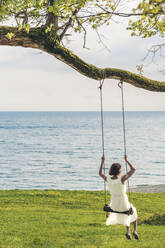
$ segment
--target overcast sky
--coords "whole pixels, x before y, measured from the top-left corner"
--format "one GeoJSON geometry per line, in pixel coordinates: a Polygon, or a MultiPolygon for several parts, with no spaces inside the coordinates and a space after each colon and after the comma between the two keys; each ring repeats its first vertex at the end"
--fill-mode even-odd
{"type": "MultiPolygon", "coordinates": [[[[99,83],[82,75],[63,63],[59,61],[52,56],[34,49],[8,47],[0,46],[0,73],[1,77],[0,84],[0,111],[95,111],[99,110],[99,92],[98,87],[99,83]]],[[[165,76],[160,71],[164,63],[163,58],[158,57],[155,64],[150,63],[150,58],[144,62],[142,60],[146,53],[148,48],[153,44],[160,43],[162,39],[158,38],[146,39],[131,37],[130,32],[125,30],[125,24],[113,24],[108,27],[103,27],[99,34],[102,34],[102,39],[110,51],[106,50],[103,45],[98,43],[98,37],[94,32],[90,32],[87,38],[87,46],[91,49],[83,49],[83,40],[76,36],[72,37],[68,47],[89,63],[103,67],[115,67],[128,70],[133,72],[137,72],[136,67],[137,64],[145,64],[144,75],[157,80],[165,80],[165,76]]],[[[125,98],[127,110],[148,110],[165,111],[165,93],[159,93],[151,92],[125,84],[125,98]]],[[[117,85],[118,81],[107,79],[104,84],[104,109],[108,111],[120,110],[121,104],[120,91],[117,85]]]]}

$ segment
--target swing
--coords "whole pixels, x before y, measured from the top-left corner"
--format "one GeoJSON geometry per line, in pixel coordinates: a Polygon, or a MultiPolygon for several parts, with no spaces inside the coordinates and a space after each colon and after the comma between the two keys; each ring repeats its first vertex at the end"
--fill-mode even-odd
{"type": "Polygon", "coordinates": [[[126,211],[121,212],[113,210],[111,207],[106,204],[105,205],[103,209],[105,212],[109,212],[122,214],[131,215],[133,214],[133,210],[131,206],[130,209],[126,211]]]}
{"type": "MultiPolygon", "coordinates": [[[[121,90],[122,102],[122,113],[123,127],[123,131],[124,149],[124,154],[126,157],[127,152],[126,151],[126,139],[125,122],[125,118],[124,101],[124,95],[123,86],[123,82],[121,79],[118,85],[121,90]]],[[[100,80],[100,85],[99,87],[100,91],[100,95],[101,115],[101,124],[102,142],[102,151],[104,157],[104,149],[105,151],[104,144],[104,127],[103,110],[103,100],[102,87],[104,82],[104,78],[103,80],[100,80]]],[[[108,217],[108,212],[123,214],[128,215],[128,216],[133,214],[133,210],[130,204],[130,208],[126,211],[121,212],[111,209],[111,207],[107,205],[106,189],[106,183],[104,179],[104,183],[105,201],[105,205],[103,209],[106,213],[106,217],[108,217]]],[[[130,199],[130,193],[129,180],[127,180],[128,185],[128,189],[129,197],[130,199]]],[[[125,163],[126,169],[126,173],[128,172],[127,163],[126,161],[125,163]]],[[[105,163],[104,165],[104,175],[105,173],[105,163]]]]}

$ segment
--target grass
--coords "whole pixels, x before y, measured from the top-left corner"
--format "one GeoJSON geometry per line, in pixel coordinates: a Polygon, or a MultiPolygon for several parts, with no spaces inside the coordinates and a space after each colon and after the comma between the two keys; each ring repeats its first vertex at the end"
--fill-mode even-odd
{"type": "Polygon", "coordinates": [[[105,227],[105,214],[102,210],[104,203],[104,193],[100,191],[71,191],[49,190],[9,190],[5,191],[0,191],[0,248],[68,248],[72,247],[81,248],[138,248],[165,248],[165,193],[156,194],[132,193],[131,201],[137,208],[139,219],[138,231],[140,236],[140,240],[134,240],[130,241],[125,239],[125,227],[120,225],[105,227]]]}

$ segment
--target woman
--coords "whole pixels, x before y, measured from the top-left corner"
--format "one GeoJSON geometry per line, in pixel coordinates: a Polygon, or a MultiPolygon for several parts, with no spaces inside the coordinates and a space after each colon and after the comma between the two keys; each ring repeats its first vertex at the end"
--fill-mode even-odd
{"type": "Polygon", "coordinates": [[[123,212],[129,210],[131,206],[133,210],[133,214],[131,215],[116,213],[111,212],[109,216],[106,221],[106,225],[121,224],[126,226],[126,238],[130,240],[131,240],[130,223],[133,222],[134,226],[133,237],[134,235],[135,239],[139,239],[139,237],[137,233],[137,214],[136,209],[128,200],[128,198],[126,192],[126,181],[134,174],[135,170],[135,169],[128,160],[126,155],[125,160],[131,169],[126,174],[122,176],[121,173],[121,165],[117,163],[112,164],[109,171],[109,175],[108,176],[104,175],[103,171],[103,167],[105,159],[103,155],[99,171],[99,174],[108,184],[111,196],[110,206],[112,210],[120,212],[123,212]]]}

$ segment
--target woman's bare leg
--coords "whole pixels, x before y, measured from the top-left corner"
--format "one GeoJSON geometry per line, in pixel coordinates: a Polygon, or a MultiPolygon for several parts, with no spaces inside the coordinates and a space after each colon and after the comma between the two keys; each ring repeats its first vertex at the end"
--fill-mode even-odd
{"type": "Polygon", "coordinates": [[[137,233],[137,220],[133,222],[134,228],[134,233],[137,233]]]}
{"type": "Polygon", "coordinates": [[[126,226],[127,233],[126,234],[126,238],[130,240],[133,238],[131,238],[130,227],[128,226],[126,226]]]}
{"type": "Polygon", "coordinates": [[[127,234],[131,235],[130,234],[130,228],[131,227],[127,226],[126,227],[127,234]]]}
{"type": "Polygon", "coordinates": [[[137,220],[133,222],[134,226],[134,230],[133,235],[135,238],[135,239],[139,239],[139,236],[137,232],[137,220]]]}

